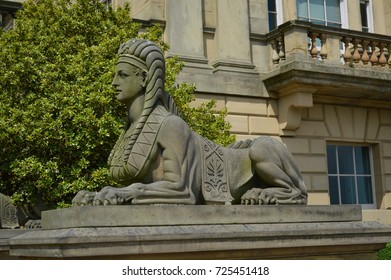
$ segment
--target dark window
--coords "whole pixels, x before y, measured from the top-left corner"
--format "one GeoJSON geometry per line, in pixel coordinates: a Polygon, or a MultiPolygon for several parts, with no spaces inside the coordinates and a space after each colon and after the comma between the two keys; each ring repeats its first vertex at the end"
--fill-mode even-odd
{"type": "Polygon", "coordinates": [[[268,0],[268,13],[269,27],[269,31],[271,31],[277,28],[278,25],[277,20],[277,11],[276,0],[268,0]]]}
{"type": "Polygon", "coordinates": [[[369,1],[361,1],[360,3],[361,21],[362,27],[362,31],[367,32],[369,32],[369,26],[368,15],[368,11],[369,1]]]}
{"type": "Polygon", "coordinates": [[[328,174],[329,181],[330,201],[331,204],[374,204],[373,189],[370,155],[370,148],[366,146],[328,145],[327,146],[327,152],[328,174]]]}

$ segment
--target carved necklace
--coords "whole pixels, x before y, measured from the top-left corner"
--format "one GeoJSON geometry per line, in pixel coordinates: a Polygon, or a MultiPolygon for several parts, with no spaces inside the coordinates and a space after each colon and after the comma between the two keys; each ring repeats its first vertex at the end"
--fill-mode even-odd
{"type": "Polygon", "coordinates": [[[134,133],[134,129],[130,129],[123,131],[116,143],[109,157],[110,173],[113,179],[118,182],[127,184],[131,182],[140,172],[142,170],[150,155],[157,138],[161,125],[167,116],[172,115],[162,106],[157,106],[151,113],[147,119],[136,141],[132,146],[130,140],[134,133]]]}

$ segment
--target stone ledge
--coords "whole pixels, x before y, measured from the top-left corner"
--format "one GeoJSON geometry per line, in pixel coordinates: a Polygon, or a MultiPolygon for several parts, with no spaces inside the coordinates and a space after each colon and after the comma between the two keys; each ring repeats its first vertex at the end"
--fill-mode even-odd
{"type": "Polygon", "coordinates": [[[23,234],[12,236],[7,240],[8,250],[4,250],[2,258],[39,259],[374,259],[378,251],[391,241],[391,227],[375,222],[361,222],[361,206],[252,206],[236,205],[232,206],[212,205],[185,206],[163,205],[149,206],[88,206],[54,210],[43,212],[43,229],[29,231],[23,234]]]}
{"type": "Polygon", "coordinates": [[[370,259],[375,258],[375,252],[383,248],[387,242],[391,241],[391,227],[386,227],[376,222],[326,222],[328,223],[270,224],[245,224],[174,226],[76,228],[32,231],[14,238],[10,240],[10,256],[26,258],[63,259],[71,258],[102,259],[140,259],[144,258],[157,259],[200,259],[263,258],[267,259],[280,258],[301,258],[310,259],[314,258],[351,259],[359,258],[370,259]]]}
{"type": "Polygon", "coordinates": [[[193,206],[187,205],[151,205],[145,206],[125,205],[123,206],[88,206],[76,207],[46,211],[42,212],[42,228],[47,229],[73,228],[86,227],[113,227],[132,226],[197,225],[236,224],[259,224],[282,223],[337,222],[362,221],[361,207],[348,205],[334,206],[286,206],[232,205],[228,206],[216,205],[197,205],[193,206]]]}
{"type": "Polygon", "coordinates": [[[36,229],[0,229],[0,260],[3,259],[10,259],[9,254],[9,241],[10,239],[20,235],[31,231],[36,229]]]}
{"type": "Polygon", "coordinates": [[[263,84],[258,75],[245,73],[240,73],[219,71],[214,73],[206,73],[194,70],[194,68],[186,68],[186,66],[178,76],[176,82],[181,83],[185,82],[196,85],[196,93],[203,93],[219,95],[226,95],[246,97],[253,97],[257,98],[262,97],[269,97],[269,94],[265,92],[263,84]]]}

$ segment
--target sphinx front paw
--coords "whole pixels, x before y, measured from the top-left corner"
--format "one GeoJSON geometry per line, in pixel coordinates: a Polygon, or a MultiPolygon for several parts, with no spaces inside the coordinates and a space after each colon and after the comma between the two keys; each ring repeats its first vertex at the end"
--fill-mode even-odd
{"type": "Polygon", "coordinates": [[[115,205],[132,204],[132,200],[135,199],[144,193],[145,191],[144,185],[140,183],[136,183],[129,186],[123,188],[105,187],[97,194],[93,200],[93,205],[115,205]]]}
{"type": "Polygon", "coordinates": [[[92,205],[95,197],[97,193],[96,192],[92,192],[83,190],[81,192],[80,190],[72,200],[72,206],[77,206],[92,205]]]}
{"type": "Polygon", "coordinates": [[[273,191],[266,189],[258,188],[254,188],[252,189],[247,191],[241,198],[241,204],[244,205],[273,205],[277,204],[277,199],[273,196],[273,191]]]}

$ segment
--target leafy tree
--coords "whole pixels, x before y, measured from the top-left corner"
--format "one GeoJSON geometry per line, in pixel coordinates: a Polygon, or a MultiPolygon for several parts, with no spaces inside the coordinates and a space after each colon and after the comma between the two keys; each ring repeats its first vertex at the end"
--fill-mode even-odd
{"type": "MultiPolygon", "coordinates": [[[[97,190],[106,185],[112,185],[107,170],[107,158],[124,124],[124,115],[125,111],[115,99],[115,93],[111,85],[116,58],[117,49],[120,43],[134,37],[141,36],[154,41],[166,51],[168,46],[162,41],[162,30],[158,27],[153,27],[140,35],[141,26],[130,19],[128,6],[115,10],[106,8],[97,0],[42,0],[38,2],[28,0],[17,14],[16,27],[8,32],[0,32],[0,192],[11,195],[15,203],[22,205],[34,205],[38,201],[55,206],[65,206],[80,189],[97,190]]],[[[228,134],[229,124],[224,121],[225,111],[215,112],[213,101],[198,108],[191,108],[188,103],[194,99],[194,86],[187,84],[175,85],[175,76],[180,72],[182,65],[176,58],[167,59],[167,89],[174,97],[186,121],[200,133],[219,143],[226,144],[234,139],[228,134]]]]}

